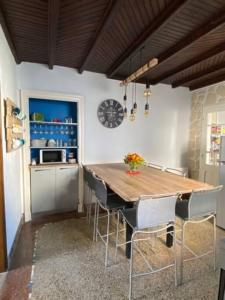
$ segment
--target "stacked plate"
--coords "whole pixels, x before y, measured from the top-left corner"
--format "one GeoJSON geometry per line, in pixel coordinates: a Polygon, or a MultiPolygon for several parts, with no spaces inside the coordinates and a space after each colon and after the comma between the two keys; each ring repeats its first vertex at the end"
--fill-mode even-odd
{"type": "Polygon", "coordinates": [[[45,139],[32,139],[31,142],[31,147],[38,147],[36,148],[40,147],[39,148],[47,146],[46,145],[47,140],[45,139]]]}

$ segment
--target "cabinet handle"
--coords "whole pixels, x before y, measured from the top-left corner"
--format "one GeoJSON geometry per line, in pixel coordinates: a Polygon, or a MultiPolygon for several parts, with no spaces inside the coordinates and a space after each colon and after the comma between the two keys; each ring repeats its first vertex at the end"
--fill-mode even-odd
{"type": "Polygon", "coordinates": [[[71,168],[69,168],[60,168],[60,170],[67,170],[71,168]]]}
{"type": "Polygon", "coordinates": [[[35,172],[40,172],[51,171],[51,169],[43,169],[39,170],[35,170],[35,172]]]}

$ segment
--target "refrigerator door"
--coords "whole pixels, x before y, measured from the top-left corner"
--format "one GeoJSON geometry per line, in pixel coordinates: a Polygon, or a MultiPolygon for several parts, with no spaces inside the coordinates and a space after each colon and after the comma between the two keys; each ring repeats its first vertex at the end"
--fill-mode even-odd
{"type": "Polygon", "coordinates": [[[223,185],[224,187],[220,193],[219,194],[218,200],[217,203],[217,225],[220,227],[225,229],[225,163],[220,163],[219,170],[219,184],[223,185]]]}
{"type": "Polygon", "coordinates": [[[220,156],[219,160],[222,161],[224,161],[225,163],[225,136],[221,136],[220,147],[220,156]]]}

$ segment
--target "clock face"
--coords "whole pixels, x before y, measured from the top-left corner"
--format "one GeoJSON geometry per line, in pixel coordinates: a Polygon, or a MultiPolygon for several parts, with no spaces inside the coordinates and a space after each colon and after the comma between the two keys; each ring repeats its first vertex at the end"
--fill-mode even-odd
{"type": "Polygon", "coordinates": [[[97,113],[99,121],[103,124],[102,125],[108,128],[115,128],[119,126],[122,122],[124,117],[123,108],[121,104],[117,101],[113,99],[108,99],[104,101],[99,105],[97,113]]]}

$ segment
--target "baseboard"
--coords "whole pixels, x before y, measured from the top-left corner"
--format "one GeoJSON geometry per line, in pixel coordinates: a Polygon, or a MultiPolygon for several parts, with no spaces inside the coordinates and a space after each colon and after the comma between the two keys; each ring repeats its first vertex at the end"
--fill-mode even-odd
{"type": "Polygon", "coordinates": [[[24,214],[22,214],[17,230],[14,240],[14,241],[9,254],[8,257],[8,269],[10,269],[11,262],[14,255],[15,251],[16,250],[20,235],[22,227],[25,222],[25,218],[24,214]]]}

